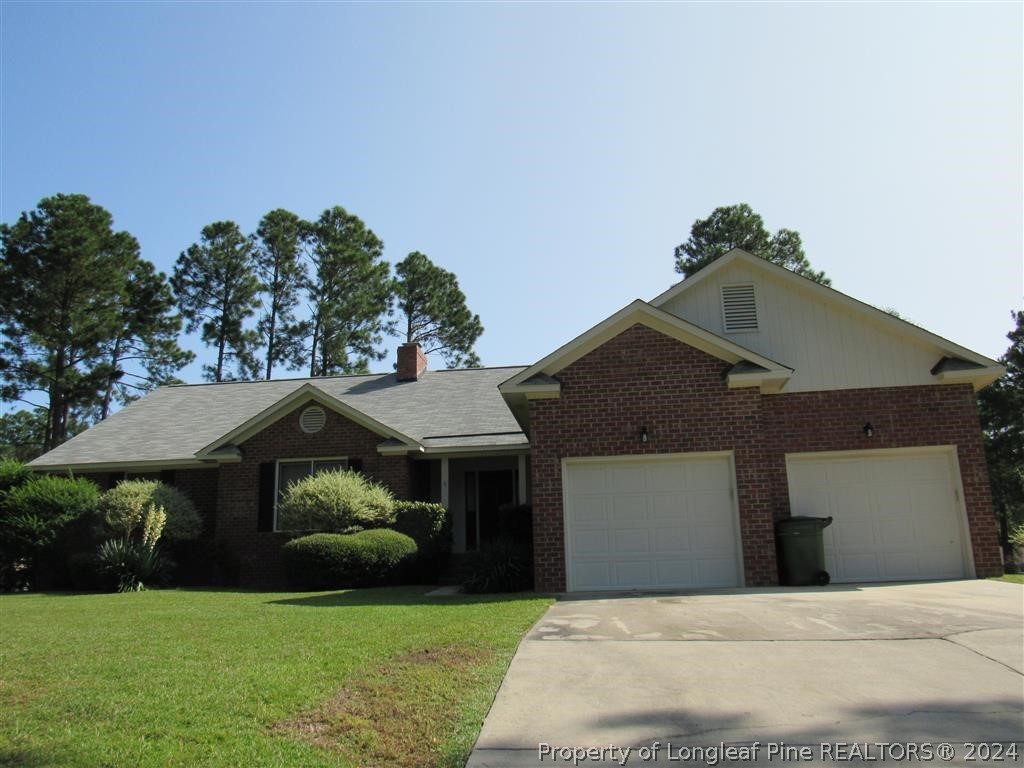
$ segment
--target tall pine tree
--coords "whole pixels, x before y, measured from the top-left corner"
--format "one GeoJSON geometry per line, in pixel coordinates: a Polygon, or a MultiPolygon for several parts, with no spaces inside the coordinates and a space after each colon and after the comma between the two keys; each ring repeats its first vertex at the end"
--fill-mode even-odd
{"type": "Polygon", "coordinates": [[[337,205],[325,211],[310,228],[310,256],[314,269],[308,286],[311,314],[308,341],[311,376],[366,372],[370,361],[383,359],[383,336],[394,327],[389,322],[393,289],[389,265],[382,260],[383,242],[358,218],[337,205]]]}
{"type": "Polygon", "coordinates": [[[1004,376],[978,393],[979,411],[994,503],[1003,545],[1008,548],[1009,533],[1015,526],[1024,526],[1024,311],[1015,311],[1013,317],[1015,326],[1007,336],[1011,344],[1000,360],[1007,370],[1004,376]]]}
{"type": "Polygon", "coordinates": [[[109,375],[97,409],[98,420],[106,419],[114,403],[127,404],[156,386],[178,382],[173,374],[194,360],[194,353],[182,349],[177,343],[182,324],[181,318],[174,313],[175,299],[165,275],[156,271],[152,263],[138,258],[126,276],[124,300],[120,308],[121,319],[116,336],[105,345],[109,375]]]}
{"type": "Polygon", "coordinates": [[[177,260],[172,281],[182,315],[186,321],[186,331],[191,333],[200,328],[202,340],[216,349],[215,364],[203,366],[204,376],[210,381],[220,382],[233,377],[227,364],[233,360],[240,376],[253,378],[259,375],[256,351],[259,334],[245,327],[246,321],[256,313],[259,307],[259,281],[253,270],[254,240],[242,233],[237,224],[230,221],[218,221],[203,228],[200,242],[191,245],[177,260]]]}
{"type": "Polygon", "coordinates": [[[263,216],[257,231],[258,243],[254,256],[255,269],[263,298],[263,312],[258,325],[264,351],[265,379],[271,379],[275,365],[283,364],[289,367],[299,367],[307,361],[301,343],[307,331],[306,323],[296,323],[295,310],[300,300],[300,292],[307,279],[306,267],[302,260],[302,250],[310,226],[291,211],[276,209],[263,216]]]}
{"type": "Polygon", "coordinates": [[[129,233],[113,231],[111,214],[82,194],[60,194],[42,200],[34,211],[23,213],[13,225],[0,225],[2,256],[0,267],[0,323],[3,333],[1,367],[4,400],[21,400],[31,390],[46,393],[46,424],[42,447],[48,450],[65,441],[75,414],[92,407],[113,373],[107,357],[108,345],[120,332],[127,276],[139,259],[139,245],[129,233]]]}
{"type": "Polygon", "coordinates": [[[448,367],[479,367],[481,361],[472,348],[483,331],[479,316],[471,313],[466,304],[466,299],[454,274],[436,265],[425,255],[419,252],[413,252],[396,265],[396,296],[399,313],[398,332],[404,335],[405,342],[419,342],[425,354],[440,353],[448,367]]]}
{"type": "Polygon", "coordinates": [[[779,265],[826,286],[832,283],[824,273],[813,269],[803,250],[801,238],[797,231],[782,228],[772,235],[764,226],[763,218],[746,204],[718,207],[707,218],[694,221],[688,240],[675,248],[675,270],[687,278],[736,247],[779,265]]]}

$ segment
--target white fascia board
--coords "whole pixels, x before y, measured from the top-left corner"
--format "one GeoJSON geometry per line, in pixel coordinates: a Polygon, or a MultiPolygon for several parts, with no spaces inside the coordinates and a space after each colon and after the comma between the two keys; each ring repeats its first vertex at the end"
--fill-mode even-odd
{"type": "Polygon", "coordinates": [[[744,360],[757,364],[773,372],[793,372],[790,368],[736,344],[707,330],[637,299],[622,309],[499,386],[503,394],[530,389],[524,382],[529,378],[540,373],[552,375],[558,372],[635,324],[639,323],[732,364],[744,360]]]}
{"type": "Polygon", "coordinates": [[[1005,374],[1006,368],[999,364],[975,369],[945,371],[933,375],[939,383],[970,383],[974,385],[975,392],[982,389],[995,381],[1005,374]]]}
{"type": "Polygon", "coordinates": [[[823,301],[838,306],[888,328],[894,332],[949,352],[949,356],[967,359],[985,367],[998,365],[997,361],[991,359],[871,305],[766,260],[753,255],[741,249],[734,249],[653,299],[649,304],[659,307],[684,292],[691,289],[735,261],[741,261],[758,268],[779,279],[790,282],[801,288],[810,292],[823,301]]]}
{"type": "Polygon", "coordinates": [[[414,449],[420,444],[416,440],[393,429],[322,390],[311,383],[306,383],[263,411],[197,452],[196,456],[203,456],[227,444],[240,444],[264,429],[282,414],[306,401],[314,401],[332,410],[346,418],[382,436],[399,440],[409,445],[408,450],[414,449]]]}
{"type": "Polygon", "coordinates": [[[729,374],[726,379],[728,388],[733,389],[751,387],[759,387],[762,392],[778,392],[791,377],[787,374],[783,374],[750,372],[750,373],[729,374]]]}

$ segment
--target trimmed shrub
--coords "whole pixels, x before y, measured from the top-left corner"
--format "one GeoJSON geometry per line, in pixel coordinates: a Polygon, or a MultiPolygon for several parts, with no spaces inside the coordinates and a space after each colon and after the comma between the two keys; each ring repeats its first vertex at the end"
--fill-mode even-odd
{"type": "Polygon", "coordinates": [[[409,580],[426,583],[433,583],[446,566],[451,547],[451,515],[443,505],[419,501],[396,501],[395,506],[395,521],[392,529],[410,536],[416,542],[418,551],[408,571],[409,580]]]}
{"type": "Polygon", "coordinates": [[[465,557],[464,568],[467,575],[462,585],[465,592],[474,594],[527,591],[533,589],[533,567],[532,548],[523,542],[508,537],[501,537],[493,541],[483,544],[478,551],[469,553],[465,557]]]}
{"type": "Polygon", "coordinates": [[[352,534],[319,533],[291,540],[283,548],[284,561],[290,584],[299,589],[333,589],[384,585],[397,582],[402,577],[403,567],[416,555],[416,544],[412,538],[396,531],[385,529],[371,529],[352,534]]]}
{"type": "Polygon", "coordinates": [[[4,459],[0,461],[0,495],[12,488],[23,484],[33,477],[33,473],[25,464],[13,459],[4,459]]]}
{"type": "Polygon", "coordinates": [[[113,581],[117,592],[135,592],[144,590],[146,585],[160,579],[164,572],[165,564],[156,548],[135,539],[124,538],[110,540],[101,544],[97,553],[98,571],[113,581]]]}
{"type": "Polygon", "coordinates": [[[105,524],[115,536],[134,538],[153,544],[162,536],[170,541],[195,540],[202,530],[202,521],[192,501],[184,494],[175,488],[154,480],[123,480],[103,495],[101,510],[105,524]],[[160,523],[161,516],[165,521],[160,523]]]}
{"type": "Polygon", "coordinates": [[[3,494],[0,506],[0,575],[4,588],[13,589],[59,583],[66,564],[68,548],[63,539],[80,530],[92,521],[100,500],[100,490],[88,480],[45,475],[40,475],[10,489],[3,494]]]}
{"type": "Polygon", "coordinates": [[[106,577],[106,574],[101,572],[100,561],[96,552],[78,552],[69,557],[67,563],[67,571],[71,589],[78,591],[111,591],[116,587],[116,583],[106,577]]]}
{"type": "Polygon", "coordinates": [[[290,485],[278,505],[278,525],[280,530],[350,533],[365,529],[389,527],[394,521],[395,501],[390,491],[383,486],[372,482],[359,473],[348,470],[336,470],[308,476],[290,485]]]}

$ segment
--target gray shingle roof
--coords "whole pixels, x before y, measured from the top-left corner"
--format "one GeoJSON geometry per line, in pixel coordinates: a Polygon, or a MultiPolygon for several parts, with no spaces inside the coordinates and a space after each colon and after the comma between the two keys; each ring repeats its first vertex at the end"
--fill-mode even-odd
{"type": "Polygon", "coordinates": [[[197,452],[269,408],[307,383],[429,448],[459,447],[528,446],[527,440],[496,387],[524,368],[506,367],[426,372],[416,382],[398,382],[393,374],[174,386],[160,388],[30,463],[34,466],[57,466],[127,462],[135,463],[194,459],[197,452]]]}

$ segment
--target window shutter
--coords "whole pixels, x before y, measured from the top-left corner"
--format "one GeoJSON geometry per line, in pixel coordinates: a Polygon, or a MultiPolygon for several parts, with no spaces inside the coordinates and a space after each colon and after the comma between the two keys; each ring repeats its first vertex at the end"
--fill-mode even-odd
{"type": "Polygon", "coordinates": [[[259,478],[259,504],[258,509],[257,532],[268,532],[273,530],[275,498],[276,463],[272,462],[260,463],[259,478]]]}
{"type": "Polygon", "coordinates": [[[349,469],[358,473],[362,473],[363,464],[361,458],[349,458],[347,461],[349,469]]]}
{"type": "Polygon", "coordinates": [[[722,305],[725,333],[759,330],[754,285],[750,284],[743,285],[726,285],[721,287],[722,305]]]}
{"type": "Polygon", "coordinates": [[[112,489],[119,483],[127,478],[127,473],[123,472],[113,472],[108,475],[107,488],[112,489]]]}
{"type": "Polygon", "coordinates": [[[160,482],[166,485],[171,486],[175,485],[175,470],[161,470],[160,475],[160,482]]]}

